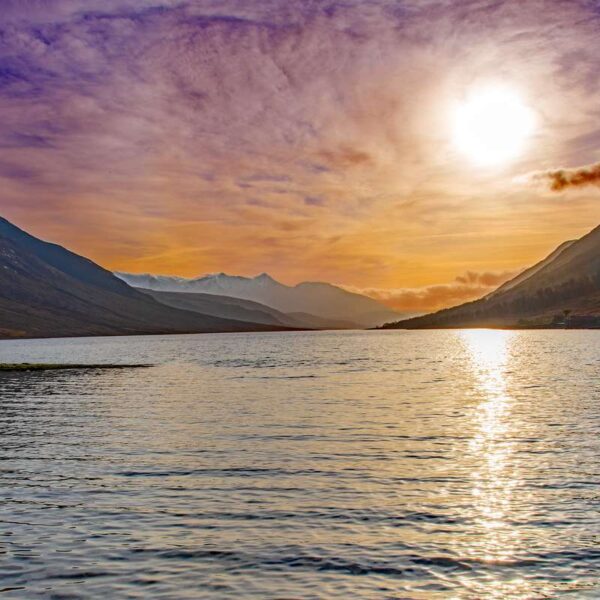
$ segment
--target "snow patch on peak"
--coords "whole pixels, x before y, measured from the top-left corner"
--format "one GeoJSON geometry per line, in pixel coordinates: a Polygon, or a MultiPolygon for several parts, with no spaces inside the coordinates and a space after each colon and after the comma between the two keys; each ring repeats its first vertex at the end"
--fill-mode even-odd
{"type": "Polygon", "coordinates": [[[327,282],[306,282],[291,286],[280,283],[264,271],[254,277],[233,276],[222,273],[208,274],[193,280],[177,277],[119,274],[120,278],[133,287],[150,289],[156,291],[198,293],[232,297],[257,302],[285,313],[306,313],[330,319],[340,319],[356,322],[368,327],[374,326],[398,317],[395,313],[372,299],[346,290],[327,282]],[[376,314],[381,315],[382,311],[386,314],[380,318],[369,316],[376,314]]]}

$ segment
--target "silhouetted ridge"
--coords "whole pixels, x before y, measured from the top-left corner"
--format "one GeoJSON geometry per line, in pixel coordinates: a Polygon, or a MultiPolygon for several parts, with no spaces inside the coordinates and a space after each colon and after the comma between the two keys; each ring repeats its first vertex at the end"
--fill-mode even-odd
{"type": "Polygon", "coordinates": [[[486,327],[541,327],[545,326],[600,327],[600,225],[578,240],[563,243],[546,258],[481,299],[431,314],[399,322],[387,324],[384,328],[405,328],[410,329],[431,328],[486,327]]]}
{"type": "Polygon", "coordinates": [[[58,245],[43,241],[30,235],[0,217],[0,337],[56,337],[94,335],[110,335],[275,330],[284,327],[226,319],[173,308],[159,303],[149,296],[134,289],[97,264],[58,245]]]}

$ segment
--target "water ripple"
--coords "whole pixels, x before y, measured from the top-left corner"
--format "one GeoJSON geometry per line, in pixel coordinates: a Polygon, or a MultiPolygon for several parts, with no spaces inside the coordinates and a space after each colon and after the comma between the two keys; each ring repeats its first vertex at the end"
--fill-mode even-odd
{"type": "Polygon", "coordinates": [[[600,530],[597,513],[600,497],[600,362],[595,355],[600,331],[508,332],[402,332],[398,331],[170,336],[0,342],[0,362],[52,362],[124,362],[156,365],[144,370],[13,373],[0,374],[0,480],[4,496],[0,508],[0,596],[8,598],[170,598],[337,599],[440,600],[600,598],[600,530]]]}

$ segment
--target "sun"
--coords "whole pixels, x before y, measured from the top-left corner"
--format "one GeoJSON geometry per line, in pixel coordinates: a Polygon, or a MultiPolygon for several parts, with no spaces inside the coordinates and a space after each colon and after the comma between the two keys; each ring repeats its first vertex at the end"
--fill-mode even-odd
{"type": "Polygon", "coordinates": [[[499,166],[507,163],[521,155],[534,129],[535,123],[534,113],[523,101],[517,92],[509,88],[501,87],[490,87],[474,92],[462,103],[457,106],[454,113],[453,128],[454,145],[472,162],[481,166],[499,166]]]}

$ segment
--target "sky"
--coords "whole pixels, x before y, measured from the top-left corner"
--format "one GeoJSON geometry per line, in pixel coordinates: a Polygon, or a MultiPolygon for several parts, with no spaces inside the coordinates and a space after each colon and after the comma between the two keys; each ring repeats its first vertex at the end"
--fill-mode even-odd
{"type": "Polygon", "coordinates": [[[3,0],[0,21],[0,215],[40,237],[55,241],[113,270],[194,276],[217,271],[250,276],[266,271],[282,282],[327,281],[371,295],[400,310],[431,310],[478,297],[551,252],[559,243],[582,235],[600,223],[600,57],[600,3],[588,1],[414,0],[3,0]],[[514,157],[496,164],[482,164],[457,144],[456,114],[482,89],[509,89],[536,123],[514,157]]]}

